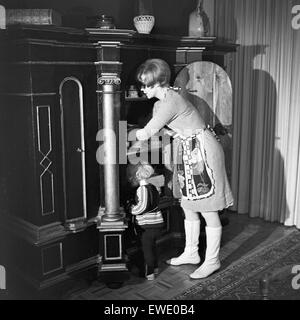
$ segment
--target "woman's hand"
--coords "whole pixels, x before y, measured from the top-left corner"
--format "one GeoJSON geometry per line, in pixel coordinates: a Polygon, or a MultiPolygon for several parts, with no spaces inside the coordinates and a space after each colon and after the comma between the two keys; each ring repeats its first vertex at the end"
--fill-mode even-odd
{"type": "Polygon", "coordinates": [[[128,130],[127,135],[127,148],[131,145],[129,144],[134,144],[132,143],[136,142],[136,133],[139,129],[140,131],[140,128],[136,128],[128,130]]]}
{"type": "Polygon", "coordinates": [[[166,135],[168,135],[172,137],[176,134],[174,131],[166,129],[163,129],[163,133],[166,135]]]}
{"type": "Polygon", "coordinates": [[[164,129],[166,128],[162,129],[163,133],[163,134],[168,135],[174,138],[174,139],[180,137],[180,135],[174,131],[169,129],[164,129]]]}
{"type": "Polygon", "coordinates": [[[128,153],[139,153],[144,151],[148,151],[148,141],[134,141],[131,147],[129,148],[128,153]]]}

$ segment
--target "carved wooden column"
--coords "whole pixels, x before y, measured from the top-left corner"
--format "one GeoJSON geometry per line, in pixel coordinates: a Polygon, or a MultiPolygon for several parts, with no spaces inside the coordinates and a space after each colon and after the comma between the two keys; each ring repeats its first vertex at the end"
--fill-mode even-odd
{"type": "MultiPolygon", "coordinates": [[[[105,206],[99,210],[101,217],[99,220],[98,226],[100,237],[100,252],[102,256],[102,262],[99,274],[102,280],[107,283],[122,283],[128,276],[128,271],[125,263],[123,243],[123,234],[127,227],[123,210],[120,206],[119,189],[119,165],[118,161],[119,155],[119,134],[120,108],[120,86],[121,82],[120,75],[122,63],[115,61],[108,61],[104,58],[111,57],[107,52],[113,51],[118,52],[118,46],[109,46],[101,45],[98,49],[98,58],[102,60],[97,62],[97,86],[98,100],[100,103],[103,128],[102,128],[99,141],[104,141],[101,148],[103,163],[103,171],[104,181],[102,182],[104,190],[105,206]]],[[[113,54],[114,58],[117,55],[113,54]]]]}
{"type": "Polygon", "coordinates": [[[102,86],[102,105],[103,127],[103,148],[102,150],[104,154],[103,158],[104,162],[104,184],[105,206],[104,214],[101,219],[101,224],[109,224],[124,220],[120,213],[119,198],[119,167],[117,162],[118,160],[118,129],[119,115],[120,101],[118,87],[119,83],[121,82],[119,77],[113,74],[105,75],[103,72],[98,79],[98,83],[102,86]]]}

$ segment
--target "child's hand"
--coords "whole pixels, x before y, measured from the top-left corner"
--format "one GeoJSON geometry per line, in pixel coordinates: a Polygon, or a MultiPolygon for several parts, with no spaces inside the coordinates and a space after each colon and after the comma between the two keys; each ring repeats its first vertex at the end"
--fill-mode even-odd
{"type": "Polygon", "coordinates": [[[126,211],[124,212],[130,213],[131,209],[130,211],[132,204],[132,200],[127,200],[125,204],[124,210],[126,211]]]}

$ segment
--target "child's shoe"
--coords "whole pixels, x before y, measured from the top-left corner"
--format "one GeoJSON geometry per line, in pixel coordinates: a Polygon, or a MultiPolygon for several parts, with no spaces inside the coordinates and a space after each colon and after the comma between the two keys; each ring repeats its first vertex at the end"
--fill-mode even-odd
{"type": "Polygon", "coordinates": [[[152,274],[146,275],[147,280],[151,280],[149,281],[155,280],[155,274],[154,273],[152,274]]]}
{"type": "Polygon", "coordinates": [[[149,280],[154,280],[155,278],[155,270],[156,268],[146,265],[145,268],[145,275],[148,281],[149,280]]]}

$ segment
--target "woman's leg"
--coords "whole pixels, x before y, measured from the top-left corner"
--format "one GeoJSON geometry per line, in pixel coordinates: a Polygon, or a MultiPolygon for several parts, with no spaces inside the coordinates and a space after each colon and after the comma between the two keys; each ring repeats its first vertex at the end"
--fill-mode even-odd
{"type": "Polygon", "coordinates": [[[175,258],[172,258],[166,262],[169,264],[172,265],[193,264],[197,264],[200,263],[200,258],[198,250],[198,246],[200,233],[200,218],[198,213],[190,210],[184,209],[185,217],[184,223],[185,235],[185,248],[183,253],[179,256],[175,258]]]}
{"type": "Polygon", "coordinates": [[[205,212],[201,214],[205,220],[206,224],[206,241],[207,245],[206,249],[205,260],[203,264],[190,275],[191,279],[196,279],[205,278],[220,268],[219,252],[222,232],[222,227],[219,216],[219,212],[205,212]]]}
{"type": "Polygon", "coordinates": [[[221,227],[221,222],[219,217],[219,213],[217,211],[215,212],[205,212],[201,213],[202,215],[205,220],[207,228],[208,227],[217,228],[221,227]]]}
{"type": "Polygon", "coordinates": [[[191,210],[185,209],[183,209],[186,221],[187,220],[192,221],[196,221],[200,220],[199,213],[191,210]]]}

